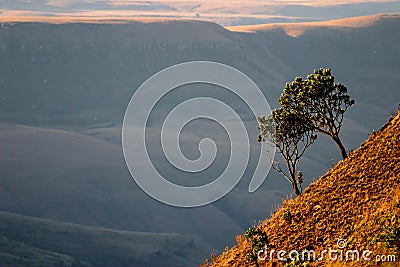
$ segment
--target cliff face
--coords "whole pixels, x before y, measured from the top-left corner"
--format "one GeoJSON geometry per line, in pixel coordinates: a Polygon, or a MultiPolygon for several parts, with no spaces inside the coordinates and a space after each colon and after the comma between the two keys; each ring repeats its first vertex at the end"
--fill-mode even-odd
{"type": "MultiPolygon", "coordinates": [[[[286,251],[285,259],[291,250],[302,251],[306,249],[316,251],[316,262],[310,262],[312,266],[339,266],[344,264],[358,266],[376,266],[379,259],[385,259],[387,266],[399,266],[399,257],[394,248],[387,248],[390,229],[400,227],[400,113],[377,133],[372,133],[368,140],[364,143],[345,160],[340,162],[323,176],[311,184],[300,197],[284,202],[282,207],[259,226],[267,234],[269,241],[267,257],[266,261],[259,261],[260,266],[284,266],[286,262],[278,260],[277,251],[282,250],[286,251]],[[338,250],[336,259],[330,258],[327,252],[323,258],[322,250],[338,250]],[[352,261],[350,249],[359,251],[360,261],[352,261]],[[364,251],[371,260],[367,262],[362,256],[364,251]],[[343,255],[342,261],[339,253],[342,249],[343,255]]],[[[238,245],[225,252],[213,261],[211,266],[246,266],[246,254],[250,249],[250,245],[243,236],[237,236],[238,245]]]]}

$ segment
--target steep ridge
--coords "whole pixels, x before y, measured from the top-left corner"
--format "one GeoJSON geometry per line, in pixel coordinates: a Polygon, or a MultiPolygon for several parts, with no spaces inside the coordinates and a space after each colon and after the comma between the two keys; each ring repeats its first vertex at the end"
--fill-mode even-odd
{"type": "MultiPolygon", "coordinates": [[[[394,118],[377,133],[372,133],[368,140],[362,144],[360,148],[350,154],[349,158],[340,162],[323,176],[311,184],[299,198],[284,201],[283,206],[258,226],[268,235],[269,244],[266,262],[259,261],[260,266],[284,266],[285,262],[278,260],[276,251],[283,250],[287,252],[286,259],[292,249],[300,252],[305,249],[315,251],[317,257],[315,262],[311,262],[311,266],[342,266],[347,259],[346,266],[374,266],[378,264],[377,259],[384,255],[388,262],[388,256],[396,255],[397,261],[390,263],[386,262],[387,266],[399,266],[399,260],[394,249],[385,248],[385,243],[381,236],[387,227],[400,227],[400,112],[394,118]],[[331,249],[336,250],[342,247],[343,253],[353,250],[358,250],[360,254],[367,250],[371,251],[369,262],[360,257],[360,261],[352,261],[350,257],[333,261],[328,255],[323,256],[322,251],[331,249]]],[[[250,245],[243,236],[237,236],[238,245],[226,251],[212,262],[210,266],[250,266],[246,262],[246,254],[250,249],[250,245]]]]}
{"type": "Polygon", "coordinates": [[[306,32],[320,28],[324,28],[347,29],[356,28],[369,27],[383,20],[394,19],[398,19],[400,15],[399,13],[394,13],[392,14],[380,14],[363,16],[340,19],[324,21],[307,22],[285,23],[278,23],[258,24],[254,25],[232,26],[226,27],[228,30],[236,32],[264,32],[273,30],[280,29],[284,30],[287,35],[292,36],[297,36],[302,35],[306,32]]]}

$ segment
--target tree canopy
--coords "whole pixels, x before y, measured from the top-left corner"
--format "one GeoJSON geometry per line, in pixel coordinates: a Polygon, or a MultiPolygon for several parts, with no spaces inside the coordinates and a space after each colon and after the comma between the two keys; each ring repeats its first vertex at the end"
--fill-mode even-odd
{"type": "Polygon", "coordinates": [[[335,83],[335,79],[331,72],[330,68],[315,70],[313,74],[308,75],[306,81],[299,77],[295,78],[291,84],[287,83],[279,100],[282,109],[290,113],[300,114],[310,125],[306,126],[315,131],[330,136],[339,148],[343,159],[347,157],[347,152],[339,136],[340,131],[343,123],[343,115],[349,107],[354,105],[355,101],[351,99],[346,86],[340,83],[335,83]]]}
{"type": "Polygon", "coordinates": [[[291,183],[293,190],[296,195],[300,195],[302,191],[302,172],[298,172],[297,167],[300,159],[308,147],[313,143],[316,138],[309,126],[306,118],[295,113],[290,113],[281,108],[273,110],[273,113],[267,117],[261,116],[258,118],[260,134],[258,138],[259,142],[271,141],[274,145],[284,160],[286,165],[286,172],[281,168],[279,162],[273,162],[272,167],[291,183]]]}
{"type": "Polygon", "coordinates": [[[321,68],[308,75],[306,81],[300,77],[296,77],[293,82],[287,83],[279,100],[280,108],[273,110],[272,114],[266,117],[261,115],[258,119],[260,133],[257,140],[261,142],[269,141],[273,144],[286,163],[286,171],[281,168],[278,162],[273,162],[273,168],[284,176],[292,185],[293,190],[297,195],[301,194],[302,172],[298,172],[297,167],[300,159],[308,147],[315,141],[317,137],[316,133],[321,133],[330,136],[335,142],[339,148],[343,158],[347,158],[347,152],[340,139],[339,135],[343,122],[343,115],[348,108],[354,104],[354,100],[351,99],[346,87],[340,83],[336,83],[330,68],[324,69],[321,68]]]}

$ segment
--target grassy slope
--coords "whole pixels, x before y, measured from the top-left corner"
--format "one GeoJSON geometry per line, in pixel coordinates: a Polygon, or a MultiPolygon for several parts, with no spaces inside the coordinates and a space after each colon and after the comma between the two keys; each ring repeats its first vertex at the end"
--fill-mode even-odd
{"type": "Polygon", "coordinates": [[[187,261],[192,261],[192,258],[200,257],[204,245],[201,240],[188,236],[184,236],[179,234],[149,233],[111,230],[109,229],[71,224],[19,215],[0,211],[0,266],[68,266],[73,263],[73,266],[159,266],[162,262],[162,266],[186,266],[187,261]]]}
{"type": "MultiPolygon", "coordinates": [[[[348,243],[346,249],[371,250],[373,255],[394,253],[393,249],[385,250],[380,242],[374,243],[373,239],[383,233],[386,226],[400,226],[400,209],[398,205],[400,198],[400,113],[378,132],[371,135],[367,141],[362,144],[360,148],[352,153],[348,159],[340,162],[323,176],[308,187],[302,196],[292,200],[285,201],[282,207],[259,226],[268,234],[271,249],[295,250],[300,251],[306,248],[313,248],[317,253],[325,249],[331,248],[336,249],[336,243],[339,238],[346,239],[348,243]],[[286,221],[283,217],[284,212],[290,212],[292,219],[286,221]]],[[[239,236],[237,246],[219,256],[210,266],[245,266],[245,256],[249,246],[243,236],[239,236]]],[[[360,266],[366,262],[355,262],[353,266],[360,266]]],[[[316,262],[314,266],[318,266],[323,262],[316,262]]],[[[273,266],[268,260],[266,266],[273,266]]],[[[332,264],[327,261],[326,265],[332,264]]],[[[392,266],[397,266],[394,262],[392,266]]]]}

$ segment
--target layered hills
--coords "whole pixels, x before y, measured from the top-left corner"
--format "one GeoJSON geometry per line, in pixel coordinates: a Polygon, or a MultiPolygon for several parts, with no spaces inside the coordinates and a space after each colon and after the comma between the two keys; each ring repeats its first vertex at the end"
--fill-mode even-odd
{"type": "MultiPolygon", "coordinates": [[[[319,67],[331,67],[337,80],[347,85],[357,105],[346,113],[342,134],[343,141],[348,149],[355,148],[397,108],[400,99],[399,53],[400,25],[398,16],[380,16],[371,18],[376,22],[349,28],[323,26],[304,31],[299,37],[290,36],[280,27],[249,32],[234,32],[209,22],[163,19],[116,21],[93,20],[87,23],[77,20],[51,22],[51,18],[42,17],[40,22],[33,18],[21,22],[2,16],[0,27],[0,207],[4,218],[11,216],[13,221],[1,230],[2,240],[14,247],[21,246],[49,256],[42,265],[53,266],[54,253],[60,253],[67,265],[75,261],[98,266],[101,262],[87,255],[78,255],[61,246],[50,249],[46,242],[29,243],[30,236],[16,236],[11,234],[28,227],[26,223],[13,230],[19,220],[40,219],[89,227],[93,233],[105,233],[96,228],[147,234],[185,236],[183,244],[193,240],[188,247],[177,246],[177,250],[191,249],[198,251],[188,258],[181,258],[187,266],[196,266],[208,256],[210,250],[222,250],[224,246],[233,244],[235,235],[241,233],[254,222],[269,215],[291,190],[273,171],[261,188],[253,194],[246,192],[253,170],[251,164],[238,186],[224,198],[211,205],[194,209],[180,209],[167,206],[152,199],[139,189],[130,176],[123,160],[121,144],[121,124],[127,104],[135,91],[147,78],[159,71],[174,64],[195,60],[210,60],[230,65],[244,72],[255,81],[274,108],[285,83],[300,75],[304,75],[319,67]]],[[[159,125],[166,113],[179,103],[195,96],[212,96],[230,104],[248,122],[252,145],[257,148],[257,122],[236,97],[216,88],[194,87],[172,95],[160,104],[160,111],[152,117],[151,126],[159,125]]],[[[306,185],[327,171],[340,157],[334,144],[321,137],[303,160],[303,166],[306,185]]],[[[226,151],[222,146],[221,163],[207,174],[198,176],[200,183],[213,179],[224,166],[226,151]]],[[[160,161],[159,169],[170,174],[171,178],[183,183],[188,180],[184,173],[172,171],[168,163],[160,161]]],[[[156,258],[150,256],[160,248],[156,246],[141,254],[130,254],[138,260],[136,266],[142,266],[141,256],[151,258],[145,263],[150,266],[158,263],[156,258]]],[[[184,139],[205,130],[219,138],[224,134],[200,124],[191,132],[184,133],[184,139]]],[[[174,266],[176,252],[166,256],[164,266],[174,266]]],[[[184,141],[184,151],[192,151],[197,143],[184,141]]],[[[51,222],[52,227],[69,234],[80,229],[73,227],[66,232],[51,222]]],[[[56,240],[57,232],[49,232],[48,240],[56,240]]],[[[154,142],[154,152],[161,148],[154,142]]],[[[153,240],[153,244],[161,242],[158,237],[153,240]]],[[[108,255],[103,260],[113,259],[113,255],[108,255]]],[[[71,244],[81,242],[71,239],[71,244]]]]}
{"type": "Polygon", "coordinates": [[[232,0],[228,1],[193,0],[177,0],[173,1],[165,0],[152,1],[138,0],[106,0],[100,1],[86,0],[76,1],[54,0],[50,1],[40,0],[29,2],[22,0],[3,0],[0,9],[1,14],[6,17],[17,16],[23,20],[30,17],[46,17],[51,20],[64,19],[70,20],[71,16],[75,19],[103,19],[109,17],[124,19],[149,17],[156,18],[162,17],[188,19],[216,22],[222,25],[243,25],[259,23],[313,21],[317,21],[383,13],[400,11],[400,5],[398,1],[388,0],[373,1],[357,0],[343,0],[332,2],[318,0],[302,1],[295,0],[283,1],[232,0]]]}
{"type": "Polygon", "coordinates": [[[150,233],[114,230],[103,228],[86,226],[45,219],[41,219],[4,212],[0,212],[1,223],[0,228],[0,258],[1,266],[112,266],[185,266],[195,258],[200,258],[204,252],[203,249],[207,246],[203,241],[189,235],[160,233],[150,233]]]}

